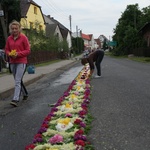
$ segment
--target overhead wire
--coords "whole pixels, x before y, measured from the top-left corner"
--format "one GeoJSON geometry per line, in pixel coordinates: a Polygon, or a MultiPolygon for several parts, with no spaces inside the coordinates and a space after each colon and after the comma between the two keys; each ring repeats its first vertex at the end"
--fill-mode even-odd
{"type": "MultiPolygon", "coordinates": [[[[49,14],[45,14],[45,15],[49,15],[58,21],[62,24],[63,24],[67,27],[70,28],[70,24],[72,20],[72,18],[70,14],[68,13],[67,15],[67,12],[71,12],[70,10],[65,8],[65,10],[64,10],[57,5],[56,2],[55,2],[52,0],[44,0],[40,3],[42,3],[41,5],[37,2],[38,5],[41,6],[41,9],[44,13],[44,6],[46,10],[47,10],[48,7],[49,11],[47,11],[49,14]]],[[[34,0],[35,2],[37,1],[35,0],[34,0]]]]}
{"type": "Polygon", "coordinates": [[[57,6],[57,10],[58,8],[63,14],[67,16],[68,14],[65,12],[70,12],[72,10],[65,8],[65,11],[59,7],[58,6],[53,0],[51,0],[51,2],[56,8],[57,6]]]}
{"type": "MultiPolygon", "coordinates": [[[[61,17],[61,20],[63,17],[64,20],[68,20],[69,19],[69,15],[67,16],[68,15],[64,13],[63,10],[62,10],[57,6],[56,5],[53,1],[53,3],[51,2],[48,1],[50,0],[44,0],[43,2],[46,6],[47,7],[50,9],[51,13],[59,17],[61,17]]],[[[51,14],[50,13],[50,15],[51,15],[51,14]]],[[[55,16],[54,15],[54,17],[55,17],[55,16]]]]}

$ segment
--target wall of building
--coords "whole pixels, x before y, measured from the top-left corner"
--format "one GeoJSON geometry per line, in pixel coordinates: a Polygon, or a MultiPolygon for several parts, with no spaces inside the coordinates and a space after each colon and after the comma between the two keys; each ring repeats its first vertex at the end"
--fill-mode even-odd
{"type": "Polygon", "coordinates": [[[30,29],[30,23],[33,23],[33,28],[37,28],[35,29],[39,30],[39,26],[41,26],[43,31],[45,31],[45,26],[44,21],[40,8],[32,4],[31,4],[27,13],[27,18],[23,18],[21,19],[21,23],[22,27],[26,29],[30,29]],[[34,13],[34,7],[38,8],[37,9],[37,14],[34,13]]]}

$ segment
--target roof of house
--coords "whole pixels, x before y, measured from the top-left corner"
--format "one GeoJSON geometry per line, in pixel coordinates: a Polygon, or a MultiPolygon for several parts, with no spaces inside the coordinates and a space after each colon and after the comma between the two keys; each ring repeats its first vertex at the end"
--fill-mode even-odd
{"type": "Polygon", "coordinates": [[[90,36],[82,33],[81,36],[83,39],[90,40],[91,39],[90,36]]]}
{"type": "Polygon", "coordinates": [[[41,10],[41,7],[36,3],[32,0],[20,0],[21,16],[22,17],[26,17],[26,15],[30,6],[30,4],[32,4],[40,8],[41,10]]]}
{"type": "Polygon", "coordinates": [[[140,34],[144,34],[147,30],[150,30],[150,22],[148,22],[145,24],[144,25],[139,31],[140,34]]]}
{"type": "Polygon", "coordinates": [[[54,35],[57,25],[55,24],[47,24],[46,27],[46,35],[50,36],[49,37],[54,35]]]}
{"type": "Polygon", "coordinates": [[[68,32],[69,31],[61,28],[60,29],[60,30],[64,39],[67,39],[68,32]]]}
{"type": "Polygon", "coordinates": [[[47,15],[44,15],[44,16],[46,23],[51,24],[52,24],[53,21],[53,24],[58,25],[61,33],[64,39],[66,39],[68,34],[68,32],[70,32],[67,28],[58,21],[56,20],[52,17],[50,17],[50,15],[45,16],[47,15]]]}
{"type": "Polygon", "coordinates": [[[101,35],[97,38],[101,39],[101,37],[104,39],[108,42],[109,41],[107,37],[103,35],[101,35]]]}
{"type": "Polygon", "coordinates": [[[89,34],[90,40],[92,39],[93,35],[94,34],[89,34]]]}
{"type": "Polygon", "coordinates": [[[60,28],[66,30],[70,31],[68,29],[58,21],[56,20],[52,17],[50,19],[55,23],[58,25],[59,25],[60,28]]]}
{"type": "Polygon", "coordinates": [[[45,20],[41,9],[41,6],[40,6],[32,0],[20,0],[21,16],[22,18],[26,18],[28,16],[26,16],[29,8],[31,4],[35,5],[36,6],[40,9],[42,17],[43,17],[44,22],[45,24],[45,20]]]}
{"type": "Polygon", "coordinates": [[[43,14],[45,21],[45,23],[50,24],[52,24],[52,22],[50,18],[50,15],[47,15],[43,14]]]}

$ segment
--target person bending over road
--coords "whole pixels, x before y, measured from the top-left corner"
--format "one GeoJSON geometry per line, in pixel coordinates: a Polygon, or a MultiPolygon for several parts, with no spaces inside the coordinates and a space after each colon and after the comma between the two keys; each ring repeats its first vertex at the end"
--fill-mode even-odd
{"type": "Polygon", "coordinates": [[[95,75],[95,78],[97,78],[101,77],[101,63],[103,59],[104,55],[104,51],[99,49],[96,50],[88,55],[87,58],[82,58],[81,61],[82,65],[86,65],[84,64],[89,63],[90,69],[90,73],[89,77],[91,77],[94,71],[96,65],[97,73],[97,75],[95,75]],[[95,66],[94,64],[95,62],[95,66]]]}

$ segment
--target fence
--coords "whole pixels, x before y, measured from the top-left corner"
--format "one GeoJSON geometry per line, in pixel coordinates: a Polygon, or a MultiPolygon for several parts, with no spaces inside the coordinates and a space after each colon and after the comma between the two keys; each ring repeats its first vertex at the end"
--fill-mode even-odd
{"type": "MultiPolygon", "coordinates": [[[[42,50],[38,50],[34,51],[31,51],[30,55],[28,57],[28,64],[34,65],[50,61],[60,59],[64,59],[68,58],[68,56],[66,52],[54,52],[42,50]]],[[[6,64],[0,59],[0,66],[1,64],[0,68],[1,67],[0,69],[3,70],[1,69],[6,68],[6,64]]]]}
{"type": "Polygon", "coordinates": [[[37,64],[53,60],[59,59],[60,55],[59,57],[59,53],[55,52],[48,51],[38,50],[36,51],[31,51],[30,55],[28,57],[28,63],[31,64],[37,64]]]}
{"type": "Polygon", "coordinates": [[[133,54],[136,56],[139,56],[150,57],[150,48],[137,48],[133,50],[133,54]]]}

